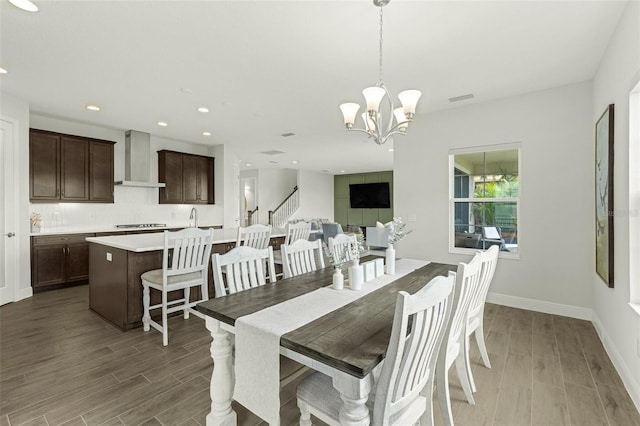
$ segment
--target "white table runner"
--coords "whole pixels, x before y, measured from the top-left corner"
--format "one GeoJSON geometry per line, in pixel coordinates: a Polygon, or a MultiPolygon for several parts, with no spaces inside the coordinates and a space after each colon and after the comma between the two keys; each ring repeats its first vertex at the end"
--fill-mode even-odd
{"type": "Polygon", "coordinates": [[[396,275],[384,275],[363,284],[362,290],[354,291],[347,289],[337,291],[330,288],[322,288],[255,313],[237,319],[235,325],[235,379],[234,399],[252,412],[272,425],[279,425],[280,400],[279,375],[280,340],[281,336],[356,300],[361,297],[392,282],[430,262],[410,259],[398,259],[396,263],[396,275]]]}

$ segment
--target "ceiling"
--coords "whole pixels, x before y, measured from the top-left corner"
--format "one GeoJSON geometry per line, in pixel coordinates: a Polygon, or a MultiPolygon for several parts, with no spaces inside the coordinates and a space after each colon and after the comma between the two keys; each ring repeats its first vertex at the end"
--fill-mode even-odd
{"type": "MultiPolygon", "coordinates": [[[[167,138],[209,145],[226,144],[242,159],[242,167],[292,167],[333,173],[384,170],[393,168],[393,143],[379,147],[360,133],[345,133],[338,105],[346,101],[362,102],[361,90],[378,82],[378,8],[369,0],[347,1],[73,1],[35,0],[41,11],[30,14],[0,0],[0,65],[9,71],[0,77],[0,89],[28,101],[32,112],[117,129],[134,129],[167,138]],[[101,106],[100,113],[85,110],[87,103],[101,106]],[[271,156],[259,153],[270,149],[285,153],[271,156]],[[209,107],[210,113],[197,112],[199,106],[209,107]],[[158,127],[157,121],[167,121],[168,127],[158,127]],[[288,131],[296,135],[282,138],[288,131]]],[[[422,1],[394,0],[384,8],[384,80],[392,95],[411,87],[423,91],[415,120],[430,112],[592,79],[626,3],[614,1],[422,1]],[[476,98],[451,104],[447,98],[473,93],[476,98]]],[[[396,137],[396,145],[412,137],[410,127],[407,135],[396,137]]]]}

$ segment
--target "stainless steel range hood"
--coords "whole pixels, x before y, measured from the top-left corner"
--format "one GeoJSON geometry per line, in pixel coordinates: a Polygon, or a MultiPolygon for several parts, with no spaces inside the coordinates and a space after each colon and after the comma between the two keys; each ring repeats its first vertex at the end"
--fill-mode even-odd
{"type": "Polygon", "coordinates": [[[157,188],[166,187],[165,183],[158,183],[150,179],[150,134],[132,130],[125,131],[125,180],[121,181],[116,181],[115,185],[134,187],[140,187],[157,188]]]}

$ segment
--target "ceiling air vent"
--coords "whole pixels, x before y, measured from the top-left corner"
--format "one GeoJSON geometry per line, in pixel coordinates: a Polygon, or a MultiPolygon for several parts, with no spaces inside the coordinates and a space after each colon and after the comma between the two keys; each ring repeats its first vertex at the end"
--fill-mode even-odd
{"type": "Polygon", "coordinates": [[[276,150],[270,150],[269,151],[265,151],[261,152],[261,154],[270,155],[268,156],[273,156],[277,155],[284,154],[284,152],[276,150]]]}
{"type": "Polygon", "coordinates": [[[295,135],[296,134],[292,132],[289,132],[281,134],[282,137],[290,137],[295,135]]]}
{"type": "Polygon", "coordinates": [[[456,102],[469,99],[473,99],[475,95],[471,94],[465,94],[467,95],[462,95],[460,96],[449,98],[449,102],[456,102]]]}

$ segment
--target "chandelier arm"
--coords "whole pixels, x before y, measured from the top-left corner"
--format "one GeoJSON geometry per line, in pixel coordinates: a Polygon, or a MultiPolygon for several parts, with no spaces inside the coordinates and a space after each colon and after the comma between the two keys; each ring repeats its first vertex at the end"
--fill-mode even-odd
{"type": "Polygon", "coordinates": [[[389,133],[384,137],[381,144],[383,144],[392,136],[397,135],[395,134],[405,135],[405,132],[397,130],[389,133]]]}
{"type": "Polygon", "coordinates": [[[370,132],[366,130],[354,127],[346,129],[348,131],[355,131],[363,133],[365,133],[370,137],[372,136],[371,132],[370,132]]]}

